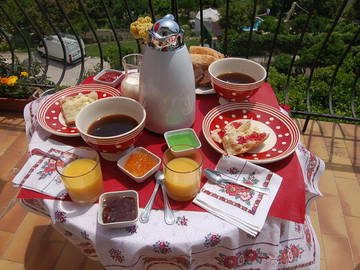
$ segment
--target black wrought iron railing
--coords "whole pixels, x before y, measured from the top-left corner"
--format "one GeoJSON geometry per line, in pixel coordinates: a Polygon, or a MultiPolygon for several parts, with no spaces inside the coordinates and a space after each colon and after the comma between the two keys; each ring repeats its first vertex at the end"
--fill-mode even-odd
{"type": "MultiPolygon", "coordinates": [[[[288,41],[290,48],[286,51],[288,59],[287,71],[281,84],[272,86],[280,88],[276,92],[283,103],[290,106],[291,113],[306,118],[303,130],[307,128],[308,120],[312,117],[319,117],[336,121],[343,120],[359,122],[360,104],[360,88],[359,83],[360,63],[355,61],[360,57],[360,41],[359,37],[360,29],[358,18],[344,18],[353,1],[345,0],[337,7],[333,7],[334,13],[333,18],[328,18],[328,26],[320,33],[310,32],[309,27],[319,14],[319,1],[300,1],[305,2],[307,9],[299,6],[295,1],[281,1],[274,11],[265,10],[267,14],[276,17],[273,21],[274,27],[269,32],[264,28],[259,30],[256,25],[257,15],[264,8],[258,0],[250,2],[251,8],[245,12],[247,16],[246,20],[239,20],[240,25],[236,26],[233,6],[245,1],[216,0],[210,1],[198,0],[196,11],[200,10],[200,30],[198,43],[204,46],[210,41],[206,38],[210,31],[205,27],[203,10],[214,5],[223,7],[221,15],[221,34],[216,37],[218,44],[218,49],[228,56],[232,55],[248,58],[262,59],[268,73],[268,81],[272,82],[272,72],[277,55],[282,52],[286,38],[280,42],[280,38],[284,35],[284,28],[286,33],[291,33],[292,39],[288,41]],[[330,78],[324,89],[319,89],[319,79],[314,87],[317,71],[323,67],[322,63],[328,56],[328,49],[333,39],[339,39],[336,28],[346,23],[352,26],[350,31],[346,32],[345,44],[337,51],[341,50],[326,72],[331,72],[330,78]],[[298,65],[298,59],[307,58],[302,54],[309,44],[309,37],[317,38],[317,49],[311,60],[311,64],[306,66],[298,65]],[[301,30],[292,31],[289,22],[294,14],[302,16],[303,20],[301,30]],[[350,85],[339,91],[338,80],[338,75],[345,72],[350,85]],[[355,62],[353,66],[349,67],[348,56],[353,56],[355,62]],[[263,49],[259,54],[258,46],[259,40],[264,43],[263,49]],[[339,95],[348,97],[346,107],[339,95]],[[250,26],[247,32],[242,27],[246,22],[250,26]],[[246,49],[235,52],[234,47],[242,47],[246,49]],[[237,34],[241,34],[239,40],[233,40],[237,34]],[[303,88],[293,86],[301,83],[303,88]],[[295,12],[297,6],[300,7],[299,13],[295,12]],[[299,68],[302,72],[296,72],[299,68]]],[[[99,53],[99,61],[100,69],[104,68],[104,45],[96,31],[96,21],[101,18],[94,18],[93,3],[97,3],[102,15],[113,35],[117,51],[119,65],[123,52],[123,42],[117,32],[118,25],[114,22],[114,17],[119,16],[112,8],[114,0],[99,0],[95,1],[85,0],[62,1],[34,0],[31,7],[25,5],[22,0],[0,1],[0,44],[6,44],[11,55],[11,67],[13,71],[18,47],[13,40],[14,35],[18,36],[27,54],[27,69],[30,73],[34,61],[35,51],[33,41],[44,43],[44,57],[45,61],[41,81],[34,84],[44,88],[53,88],[54,85],[48,84],[46,79],[50,64],[48,48],[45,41],[47,35],[54,34],[58,37],[63,54],[66,55],[66,47],[62,33],[64,29],[74,36],[80,47],[80,70],[75,84],[81,83],[85,73],[85,52],[81,38],[85,30],[80,31],[73,25],[80,17],[72,17],[64,6],[72,2],[73,7],[81,13],[81,18],[86,24],[86,30],[92,33],[99,53]],[[32,40],[28,37],[30,33],[38,38],[32,40]],[[34,17],[35,8],[40,17],[34,17]],[[59,28],[59,15],[63,19],[59,28]],[[19,26],[19,20],[24,24],[19,26]]],[[[168,4],[167,13],[172,13],[178,22],[186,11],[182,1],[171,0],[168,4]]],[[[138,12],[132,9],[135,3],[124,0],[121,3],[125,15],[119,19],[129,23],[137,18],[138,12]]],[[[152,0],[134,1],[144,3],[147,7],[141,6],[141,14],[146,14],[154,20],[166,14],[155,14],[155,7],[152,0]]],[[[68,67],[69,58],[63,57],[60,78],[55,82],[55,87],[62,84],[65,74],[70,71],[68,67]]],[[[140,43],[136,40],[137,44],[136,48],[140,52],[140,43]]]]}

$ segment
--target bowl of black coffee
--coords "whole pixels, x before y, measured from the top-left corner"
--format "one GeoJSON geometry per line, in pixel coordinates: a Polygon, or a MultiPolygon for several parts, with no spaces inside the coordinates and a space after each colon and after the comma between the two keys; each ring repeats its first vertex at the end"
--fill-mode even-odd
{"type": "Polygon", "coordinates": [[[225,58],[217,60],[210,64],[208,69],[211,79],[212,86],[219,96],[229,101],[237,102],[245,100],[254,94],[261,86],[265,81],[267,72],[263,66],[251,60],[243,58],[234,58],[225,58]]]}
{"type": "Polygon", "coordinates": [[[75,121],[77,129],[79,130],[81,136],[85,142],[93,148],[100,152],[103,158],[109,160],[116,161],[121,155],[125,151],[132,147],[140,135],[144,128],[146,116],[146,112],[144,108],[140,103],[133,99],[125,97],[109,97],[107,98],[100,99],[84,107],[78,114],[75,121]]]}

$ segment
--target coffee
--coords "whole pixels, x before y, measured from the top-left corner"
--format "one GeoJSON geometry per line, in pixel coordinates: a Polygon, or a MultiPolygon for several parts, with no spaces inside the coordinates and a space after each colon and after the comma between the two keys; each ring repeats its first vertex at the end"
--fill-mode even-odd
{"type": "Polygon", "coordinates": [[[242,73],[234,72],[230,72],[228,73],[224,73],[217,76],[217,78],[223,81],[231,83],[241,84],[254,83],[256,80],[250,76],[246,74],[242,73]]]}
{"type": "Polygon", "coordinates": [[[93,122],[88,128],[87,133],[94,136],[103,137],[107,137],[119,135],[128,132],[137,126],[138,122],[130,116],[118,114],[114,114],[112,115],[108,115],[101,118],[93,122]]]}

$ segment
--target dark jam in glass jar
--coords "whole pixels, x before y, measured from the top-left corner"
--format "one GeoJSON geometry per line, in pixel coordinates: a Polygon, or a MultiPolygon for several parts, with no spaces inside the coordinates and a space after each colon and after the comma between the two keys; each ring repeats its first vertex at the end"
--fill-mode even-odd
{"type": "Polygon", "coordinates": [[[118,196],[114,195],[105,198],[103,202],[102,220],[105,223],[122,222],[135,220],[137,216],[137,207],[136,202],[134,197],[126,196],[118,196]]]}

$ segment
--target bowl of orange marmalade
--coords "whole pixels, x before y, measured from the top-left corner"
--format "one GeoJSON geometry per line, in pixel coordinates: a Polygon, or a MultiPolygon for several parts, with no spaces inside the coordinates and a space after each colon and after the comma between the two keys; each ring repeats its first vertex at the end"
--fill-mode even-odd
{"type": "Polygon", "coordinates": [[[161,162],[161,159],[153,153],[142,147],[137,147],[127,154],[119,159],[117,163],[118,167],[128,176],[132,179],[139,183],[142,183],[156,171],[158,170],[161,162]]]}

